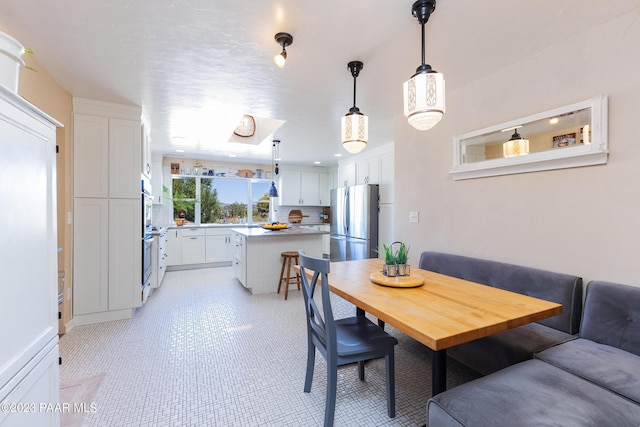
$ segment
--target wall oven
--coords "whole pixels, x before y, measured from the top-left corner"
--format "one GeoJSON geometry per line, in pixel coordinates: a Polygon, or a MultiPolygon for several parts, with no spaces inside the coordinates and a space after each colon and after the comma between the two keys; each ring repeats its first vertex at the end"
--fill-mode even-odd
{"type": "Polygon", "coordinates": [[[143,176],[141,189],[142,227],[142,266],[141,289],[141,300],[145,302],[147,296],[151,289],[151,285],[150,280],[152,272],[152,246],[154,239],[152,232],[152,201],[150,180],[143,176]]]}

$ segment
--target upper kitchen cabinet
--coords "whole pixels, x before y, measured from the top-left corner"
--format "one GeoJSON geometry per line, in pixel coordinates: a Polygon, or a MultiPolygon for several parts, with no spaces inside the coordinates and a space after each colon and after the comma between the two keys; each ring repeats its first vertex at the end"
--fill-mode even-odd
{"type": "Polygon", "coordinates": [[[150,126],[143,123],[141,127],[141,170],[144,175],[148,178],[152,178],[152,168],[151,145],[150,126]]]}
{"type": "Polygon", "coordinates": [[[392,143],[374,150],[366,151],[362,154],[353,157],[340,162],[338,170],[338,186],[345,186],[367,184],[380,184],[380,203],[393,203],[394,160],[393,147],[392,143]]]}
{"type": "Polygon", "coordinates": [[[379,157],[373,157],[375,158],[363,159],[356,162],[356,185],[369,184],[379,184],[379,157]]]}
{"type": "Polygon", "coordinates": [[[126,106],[79,98],[73,98],[74,116],[74,197],[138,198],[140,194],[140,175],[142,171],[142,148],[141,111],[139,107],[126,106]]]}
{"type": "Polygon", "coordinates": [[[328,186],[328,180],[324,176],[321,180],[321,175],[328,175],[324,173],[300,171],[281,171],[278,189],[279,193],[279,204],[285,206],[316,206],[329,205],[329,199],[326,195],[327,189],[321,189],[321,185],[328,186]],[[321,194],[325,199],[322,201],[321,194]]]}

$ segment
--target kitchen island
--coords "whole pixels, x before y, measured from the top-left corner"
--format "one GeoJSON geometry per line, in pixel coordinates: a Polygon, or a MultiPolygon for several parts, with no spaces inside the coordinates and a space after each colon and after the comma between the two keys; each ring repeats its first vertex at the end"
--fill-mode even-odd
{"type": "Polygon", "coordinates": [[[234,228],[234,256],[233,265],[235,274],[240,283],[253,294],[276,292],[282,263],[281,252],[304,250],[307,255],[320,258],[323,252],[323,246],[322,237],[328,232],[294,227],[289,229],[273,231],[257,228],[234,228]]]}

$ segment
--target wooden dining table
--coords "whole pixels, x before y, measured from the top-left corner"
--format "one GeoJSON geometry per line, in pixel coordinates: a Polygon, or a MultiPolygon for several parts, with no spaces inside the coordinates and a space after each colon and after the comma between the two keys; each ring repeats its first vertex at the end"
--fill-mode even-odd
{"type": "Polygon", "coordinates": [[[389,287],[371,282],[371,274],[382,271],[383,263],[379,258],[349,261],[331,262],[328,278],[330,290],[356,306],[359,313],[367,312],[432,349],[432,396],[446,390],[446,349],[450,347],[561,314],[563,305],[421,269],[410,267],[410,279],[419,281],[424,278],[423,284],[415,287],[394,287],[392,280],[389,287]]]}

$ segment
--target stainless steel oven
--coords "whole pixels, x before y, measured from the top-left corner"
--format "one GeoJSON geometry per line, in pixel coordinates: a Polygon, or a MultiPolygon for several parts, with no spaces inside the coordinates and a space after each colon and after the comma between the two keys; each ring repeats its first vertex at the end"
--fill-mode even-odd
{"type": "Polygon", "coordinates": [[[143,239],[143,257],[142,255],[143,262],[142,269],[143,273],[142,282],[142,287],[149,286],[149,279],[151,275],[152,269],[152,245],[154,240],[154,236],[148,233],[143,239]]]}

